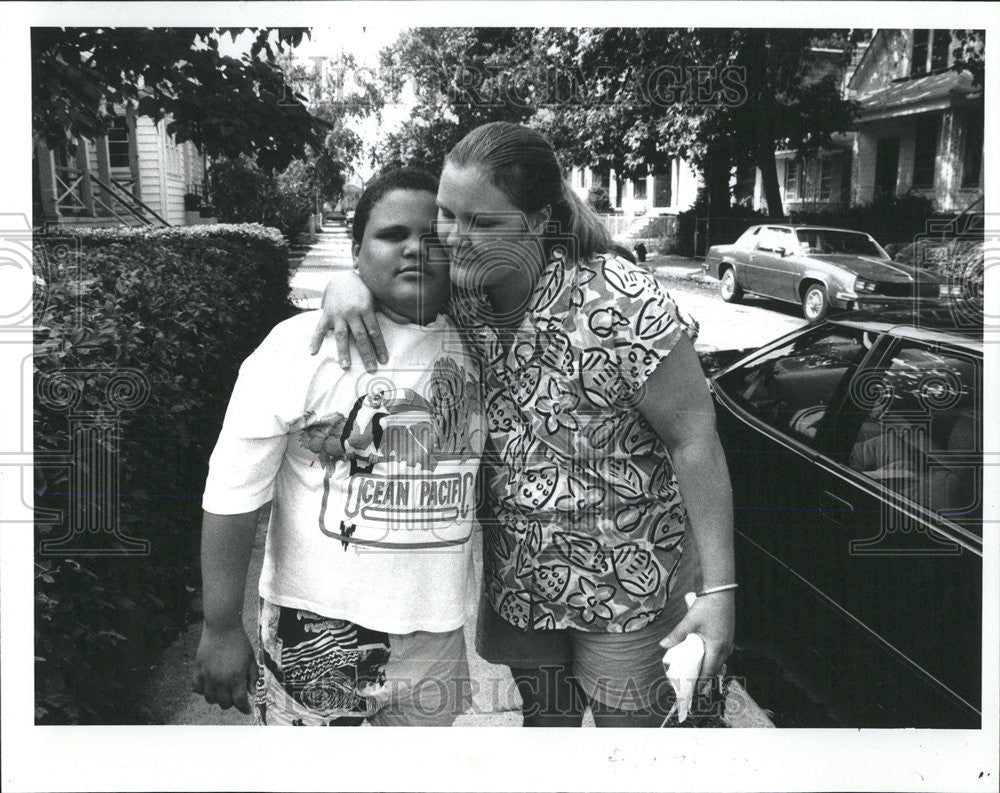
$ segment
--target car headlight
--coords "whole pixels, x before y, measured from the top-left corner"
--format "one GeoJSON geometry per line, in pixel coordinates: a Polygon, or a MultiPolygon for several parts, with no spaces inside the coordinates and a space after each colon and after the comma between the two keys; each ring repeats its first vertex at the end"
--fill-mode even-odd
{"type": "Polygon", "coordinates": [[[874,292],[876,288],[876,282],[866,280],[859,277],[855,279],[854,288],[856,292],[874,292]]]}
{"type": "Polygon", "coordinates": [[[939,297],[957,297],[961,296],[961,283],[943,283],[939,285],[939,297]]]}

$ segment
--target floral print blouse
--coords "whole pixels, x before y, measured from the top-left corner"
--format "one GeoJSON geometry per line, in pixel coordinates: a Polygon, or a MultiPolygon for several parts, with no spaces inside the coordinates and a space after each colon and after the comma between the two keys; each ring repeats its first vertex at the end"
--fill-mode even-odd
{"type": "Polygon", "coordinates": [[[465,295],[452,301],[452,310],[482,371],[482,392],[490,433],[482,468],[487,488],[480,517],[485,536],[485,586],[488,599],[501,616],[519,629],[577,628],[588,631],[621,632],[637,630],[652,621],[665,606],[682,551],[687,516],[668,453],[636,407],[642,397],[644,382],[684,332],[697,336],[697,322],[683,317],[650,273],[622,258],[601,254],[588,262],[552,258],[540,277],[528,311],[516,331],[508,331],[509,346],[485,320],[490,308],[481,297],[465,295]]]}

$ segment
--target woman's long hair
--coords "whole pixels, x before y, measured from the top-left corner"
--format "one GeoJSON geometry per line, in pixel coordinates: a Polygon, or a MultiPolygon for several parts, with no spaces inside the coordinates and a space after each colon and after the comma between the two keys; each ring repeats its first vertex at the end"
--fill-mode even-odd
{"type": "Polygon", "coordinates": [[[477,127],[456,144],[446,158],[446,162],[461,167],[472,166],[482,168],[493,184],[505,194],[512,204],[527,215],[539,212],[547,205],[551,208],[551,228],[544,233],[547,256],[553,247],[570,239],[575,241],[575,254],[585,260],[598,253],[611,252],[614,247],[609,234],[596,214],[566,183],[552,144],[540,133],[529,127],[508,122],[492,122],[477,127]]]}

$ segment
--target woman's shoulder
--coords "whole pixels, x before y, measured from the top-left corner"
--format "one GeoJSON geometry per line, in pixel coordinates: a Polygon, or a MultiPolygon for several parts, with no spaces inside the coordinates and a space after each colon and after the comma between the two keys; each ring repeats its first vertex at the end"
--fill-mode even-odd
{"type": "Polygon", "coordinates": [[[631,260],[612,250],[595,254],[581,264],[580,270],[593,291],[600,292],[605,299],[618,300],[622,298],[635,299],[654,296],[665,298],[665,294],[653,274],[631,260]]]}

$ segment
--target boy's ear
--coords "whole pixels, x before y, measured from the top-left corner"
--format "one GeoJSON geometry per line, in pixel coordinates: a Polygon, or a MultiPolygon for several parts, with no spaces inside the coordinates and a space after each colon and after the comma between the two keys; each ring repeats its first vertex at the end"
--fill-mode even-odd
{"type": "Polygon", "coordinates": [[[352,261],[355,269],[358,269],[358,258],[360,254],[361,246],[359,243],[354,242],[351,247],[351,251],[352,261]]]}
{"type": "Polygon", "coordinates": [[[531,233],[540,234],[544,232],[547,224],[551,218],[551,205],[547,204],[542,208],[528,217],[531,233]]]}

